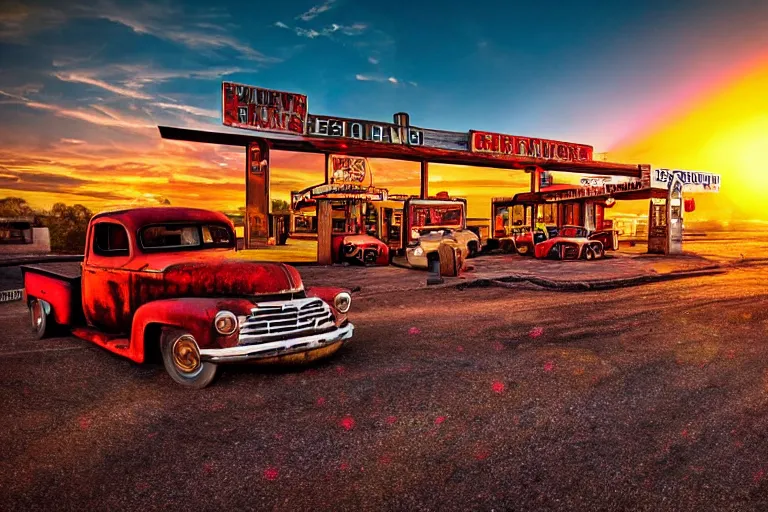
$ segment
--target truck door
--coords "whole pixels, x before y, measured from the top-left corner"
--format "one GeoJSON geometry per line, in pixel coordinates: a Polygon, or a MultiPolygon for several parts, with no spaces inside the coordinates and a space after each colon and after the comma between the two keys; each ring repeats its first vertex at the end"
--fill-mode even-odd
{"type": "Polygon", "coordinates": [[[83,308],[86,320],[89,325],[107,333],[126,333],[130,332],[131,312],[130,289],[130,272],[122,268],[132,257],[128,233],[124,226],[115,222],[105,220],[91,224],[82,277],[82,292],[83,308]]]}

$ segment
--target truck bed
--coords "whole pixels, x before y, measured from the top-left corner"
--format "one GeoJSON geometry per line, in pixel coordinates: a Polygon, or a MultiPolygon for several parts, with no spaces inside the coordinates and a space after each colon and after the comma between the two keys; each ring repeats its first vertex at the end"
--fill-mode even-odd
{"type": "Polygon", "coordinates": [[[82,322],[83,316],[81,298],[81,268],[79,263],[53,263],[49,264],[21,266],[22,277],[26,294],[28,300],[37,299],[43,300],[49,304],[53,310],[52,315],[56,322],[61,325],[74,325],[82,322]]]}

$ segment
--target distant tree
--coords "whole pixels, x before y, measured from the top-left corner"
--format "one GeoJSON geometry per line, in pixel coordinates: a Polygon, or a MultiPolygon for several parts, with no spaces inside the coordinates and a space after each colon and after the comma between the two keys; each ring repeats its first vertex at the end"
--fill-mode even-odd
{"type": "Polygon", "coordinates": [[[88,223],[93,215],[89,209],[79,204],[69,206],[63,203],[55,203],[44,219],[44,225],[49,228],[52,252],[80,254],[84,249],[88,223]]]}
{"type": "Polygon", "coordinates": [[[16,197],[7,197],[0,200],[0,217],[26,217],[33,216],[37,213],[27,203],[24,199],[16,197]]]}
{"type": "Polygon", "coordinates": [[[271,204],[272,208],[272,212],[282,212],[290,210],[290,206],[288,202],[284,200],[280,199],[272,199],[271,204]]]}

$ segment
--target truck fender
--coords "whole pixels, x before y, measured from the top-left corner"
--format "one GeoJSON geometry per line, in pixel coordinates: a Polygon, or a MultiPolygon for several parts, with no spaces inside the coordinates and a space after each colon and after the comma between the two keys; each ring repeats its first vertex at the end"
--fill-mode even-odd
{"type": "Polygon", "coordinates": [[[200,348],[208,348],[214,346],[234,346],[237,342],[237,332],[227,337],[216,332],[214,326],[214,316],[221,310],[225,309],[231,311],[237,315],[248,314],[253,303],[243,299],[235,300],[224,300],[212,298],[178,298],[153,301],[141,306],[137,309],[132,321],[130,348],[131,356],[134,361],[141,362],[145,360],[147,350],[151,350],[147,343],[154,343],[157,339],[147,339],[147,334],[152,332],[152,328],[172,327],[184,330],[192,334],[200,348]]]}

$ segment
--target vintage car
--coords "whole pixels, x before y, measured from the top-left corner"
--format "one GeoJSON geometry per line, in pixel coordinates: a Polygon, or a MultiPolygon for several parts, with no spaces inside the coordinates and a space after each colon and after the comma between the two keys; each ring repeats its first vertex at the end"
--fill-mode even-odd
{"type": "Polygon", "coordinates": [[[557,236],[543,241],[535,245],[535,257],[541,259],[577,260],[579,259],[592,260],[604,258],[604,249],[602,243],[596,240],[591,240],[587,238],[573,238],[561,236],[557,236]]]}
{"type": "Polygon", "coordinates": [[[545,227],[541,226],[534,231],[529,229],[519,231],[515,236],[511,237],[511,246],[502,244],[502,248],[513,249],[521,255],[538,256],[538,249],[534,250],[539,244],[557,237],[578,240],[599,241],[601,244],[601,250],[599,254],[603,256],[605,249],[614,250],[618,250],[618,245],[619,239],[618,232],[614,230],[607,230],[594,232],[590,232],[585,228],[578,226],[564,226],[559,228],[549,225],[545,227]]]}
{"type": "Polygon", "coordinates": [[[479,245],[479,240],[476,234],[468,230],[459,230],[444,229],[440,230],[425,230],[425,232],[417,237],[413,236],[417,241],[406,247],[405,254],[408,265],[413,268],[426,269],[429,267],[430,254],[437,254],[440,245],[445,244],[456,248],[460,251],[461,261],[466,261],[466,259],[475,255],[478,251],[470,249],[475,245],[471,242],[475,242],[479,245]]]}
{"type": "Polygon", "coordinates": [[[601,242],[605,250],[617,251],[619,248],[619,231],[611,229],[596,231],[590,231],[583,227],[579,226],[570,226],[566,225],[559,228],[557,232],[558,236],[577,238],[588,238],[591,240],[597,240],[601,242]]]}
{"type": "Polygon", "coordinates": [[[409,228],[403,230],[402,235],[405,258],[409,267],[424,269],[428,268],[430,258],[435,257],[439,246],[444,243],[459,248],[461,261],[465,261],[469,258],[477,255],[481,249],[481,241],[476,233],[467,228],[466,209],[466,200],[458,198],[451,199],[444,195],[438,194],[440,198],[424,199],[412,198],[405,201],[403,224],[409,228]]]}
{"type": "Polygon", "coordinates": [[[359,234],[361,235],[337,235],[332,237],[332,246],[335,261],[339,263],[346,263],[366,265],[388,265],[390,262],[390,248],[386,243],[373,236],[359,234]]]}
{"type": "Polygon", "coordinates": [[[24,295],[29,309],[32,328],[39,339],[63,328],[114,353],[139,363],[158,357],[173,380],[187,387],[202,388],[213,382],[220,363],[251,361],[258,362],[284,362],[307,361],[331,355],[353,336],[353,326],[347,319],[351,298],[349,291],[339,288],[305,288],[296,269],[288,265],[235,259],[235,233],[232,223],[223,214],[197,209],[169,207],[154,207],[99,213],[89,223],[83,262],[78,272],[70,276],[36,267],[23,267],[24,295]]]}

